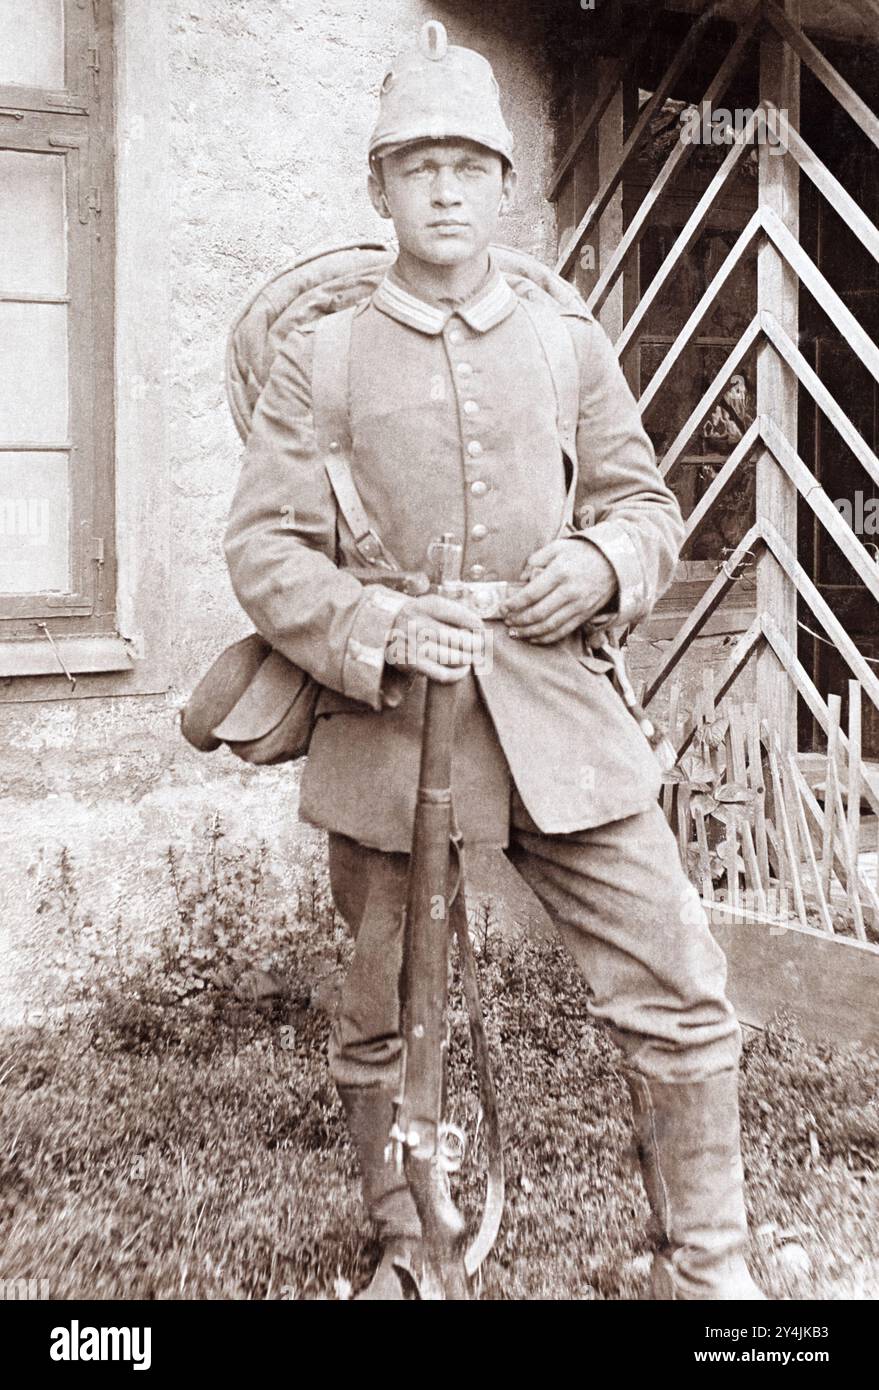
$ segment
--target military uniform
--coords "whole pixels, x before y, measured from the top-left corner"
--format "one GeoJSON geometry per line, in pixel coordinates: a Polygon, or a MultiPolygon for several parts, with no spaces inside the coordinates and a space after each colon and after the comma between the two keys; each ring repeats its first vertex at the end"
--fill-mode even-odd
{"type": "MultiPolygon", "coordinates": [[[[599,548],[617,576],[615,609],[600,620],[629,626],[646,616],[672,577],[683,530],[677,503],[662,481],[634,401],[604,331],[586,312],[564,315],[576,381],[576,420],[566,420],[547,356],[548,316],[560,313],[538,293],[524,300],[492,264],[485,282],[466,304],[431,301],[393,270],[351,322],[348,405],[352,475],[370,519],[403,568],[423,569],[431,540],[448,532],[462,545],[465,581],[518,580],[531,553],[561,535],[599,548]]],[[[452,796],[464,842],[500,844],[557,924],[587,980],[584,1008],[611,1027],[627,1061],[649,1188],[661,1191],[648,1153],[657,1104],[689,1104],[687,1134],[705,1164],[692,1114],[704,1112],[712,1085],[717,1115],[722,1112],[724,1182],[738,1160],[735,1072],[741,1035],[724,991],[725,963],[681,868],[676,845],[656,803],[661,775],[651,748],[579,631],[548,647],[517,640],[502,623],[490,623],[491,662],[476,666],[459,686],[452,796]]],[[[365,587],[344,570],[359,559],[328,482],[324,444],[314,428],[314,333],[302,330],[284,342],[256,411],[224,544],[235,592],[262,635],[325,686],[301,788],[300,815],[330,832],[330,869],[336,903],[357,939],[331,1043],[331,1067],[346,1106],[364,1173],[366,1200],[385,1239],[418,1236],[418,1221],[408,1191],[382,1160],[399,1069],[397,980],[401,950],[401,907],[414,812],[425,682],[394,671],[385,663],[386,646],[406,598],[381,585],[365,587]]],[[[740,1173],[714,1241],[702,1241],[705,1278],[675,1254],[674,1296],[748,1296],[738,1263],[744,1228],[740,1173]],[[715,1292],[723,1260],[733,1262],[735,1293],[715,1292]]],[[[405,63],[377,150],[423,137],[424,125],[407,123],[405,63]]],[[[475,107],[482,71],[463,59],[466,114],[475,138],[503,153],[504,138],[475,107]]],[[[692,1243],[678,1231],[657,1197],[653,1204],[669,1251],[692,1243]]],[[[421,56],[417,92],[436,91],[437,110],[448,100],[429,74],[440,59],[421,56]]],[[[460,136],[431,110],[429,128],[460,136]]]]}

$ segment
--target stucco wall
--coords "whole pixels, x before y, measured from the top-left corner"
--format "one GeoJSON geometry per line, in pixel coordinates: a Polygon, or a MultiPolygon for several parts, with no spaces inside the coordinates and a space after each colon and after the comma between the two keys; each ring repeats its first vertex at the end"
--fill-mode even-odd
{"type": "Polygon", "coordinates": [[[122,305],[155,368],[148,379],[119,382],[123,405],[161,391],[162,425],[140,442],[132,410],[120,412],[129,459],[161,482],[158,504],[130,510],[128,545],[159,556],[170,540],[170,588],[143,606],[145,642],[160,657],[156,694],[112,696],[113,677],[81,678],[77,698],[44,700],[35,685],[17,681],[14,701],[0,706],[0,1018],[20,1019],[38,1002],[47,976],[54,913],[37,910],[63,846],[69,850],[76,874],[79,911],[109,922],[119,917],[131,941],[145,940],[174,907],[163,856],[170,841],[185,845],[208,815],[219,810],[232,846],[268,839],[280,892],[287,892],[297,851],[296,778],[290,769],[251,771],[222,751],[207,759],[188,750],[177,733],[177,707],[217,649],[250,629],[225,576],[220,541],[239,463],[238,443],[223,398],[223,347],[231,318],[259,282],[312,244],[362,232],[385,235],[365,196],[365,146],[385,65],[429,16],[445,19],[453,40],[479,47],[493,62],[519,149],[522,184],[517,208],[502,227],[503,239],[543,257],[555,246],[552,211],[542,198],[549,149],[548,96],[535,20],[530,5],[423,4],[416,0],[118,0],[120,79],[119,137],[140,183],[139,203],[122,201],[135,221],[170,208],[166,259],[151,276],[129,252],[136,239],[120,235],[122,305]]]}

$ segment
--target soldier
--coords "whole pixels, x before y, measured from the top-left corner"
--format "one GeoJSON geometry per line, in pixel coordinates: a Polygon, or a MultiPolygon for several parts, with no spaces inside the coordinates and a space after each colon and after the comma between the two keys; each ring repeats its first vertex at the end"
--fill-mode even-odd
{"type": "Polygon", "coordinates": [[[384,1157],[400,1074],[398,991],[407,852],[410,848],[426,677],[459,683],[452,794],[463,842],[499,844],[551,916],[585,977],[584,1009],[611,1029],[625,1060],[645,1185],[655,1217],[654,1297],[684,1299],[763,1298],[747,1271],[737,1095],[740,1030],[725,994],[725,967],[658,804],[660,770],[649,744],[583,639],[608,625],[627,627],[645,618],[672,577],[683,532],[677,501],[661,480],[639,413],[605,333],[584,309],[565,312],[539,291],[523,298],[500,273],[488,248],[515,186],[511,144],[491,67],[477,52],[448,45],[442,25],[432,22],[385,76],[370,148],[369,194],[380,216],[392,219],[400,246],[396,265],[350,322],[347,409],[353,479],[371,525],[405,569],[423,569],[431,540],[447,532],[463,547],[461,602],[361,585],[343,566],[359,562],[327,479],[325,448],[314,427],[313,394],[322,388],[314,331],[294,331],[283,343],[255,414],[224,545],[235,592],[261,634],[324,686],[301,786],[300,816],[328,831],[332,893],[357,942],[329,1045],[331,1071],[342,1099],[384,1254],[365,1298],[401,1298],[398,1268],[418,1269],[420,1224],[405,1181],[384,1157]],[[481,589],[495,580],[526,581],[498,616],[480,618],[481,589]],[[572,375],[576,418],[568,418],[557,378],[566,366],[572,375]]]}

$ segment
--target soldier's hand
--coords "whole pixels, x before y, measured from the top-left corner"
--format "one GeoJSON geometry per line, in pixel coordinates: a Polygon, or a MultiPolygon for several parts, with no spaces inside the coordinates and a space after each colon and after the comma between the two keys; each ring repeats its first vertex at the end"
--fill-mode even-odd
{"type": "Polygon", "coordinates": [[[553,644],[576,630],[614,600],[618,586],[614,570],[598,547],[581,538],[566,538],[551,542],[531,555],[522,576],[526,586],[504,603],[504,619],[511,634],[539,645],[553,644]]]}
{"type": "Polygon", "coordinates": [[[481,618],[465,606],[436,594],[428,594],[412,600],[401,609],[388,638],[385,658],[388,663],[400,669],[421,674],[442,683],[452,683],[463,679],[475,661],[485,655],[485,629],[481,618]]]}

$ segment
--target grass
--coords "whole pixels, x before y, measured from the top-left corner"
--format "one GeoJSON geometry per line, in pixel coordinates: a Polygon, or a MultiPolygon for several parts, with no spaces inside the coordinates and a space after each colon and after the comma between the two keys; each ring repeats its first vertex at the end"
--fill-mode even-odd
{"type": "MultiPolygon", "coordinates": [[[[286,931],[283,959],[274,961],[286,993],[257,1007],[218,987],[163,995],[149,969],[111,981],[52,1024],[8,1032],[0,1044],[0,1279],[46,1279],[53,1298],[344,1299],[366,1279],[376,1254],[361,1209],[353,1158],[324,1060],[328,1017],[312,1003],[314,977],[344,964],[344,939],[331,922],[286,931]]],[[[633,1158],[624,1087],[612,1046],[584,1017],[584,987],[561,949],[539,940],[510,942],[488,934],[479,950],[486,1017],[507,1137],[508,1199],[502,1233],[482,1278],[483,1299],[623,1299],[643,1296],[650,1264],[643,1229],[647,1210],[633,1158]]],[[[875,1057],[807,1046],[783,1021],[746,1043],[742,1105],[754,1275],[774,1298],[873,1299],[879,1296],[879,1115],[875,1091],[875,1057]]],[[[474,1132],[475,1105],[461,998],[453,993],[451,1072],[452,1116],[474,1132]]],[[[481,1195],[479,1174],[468,1168],[456,1191],[471,1212],[481,1195]]]]}

